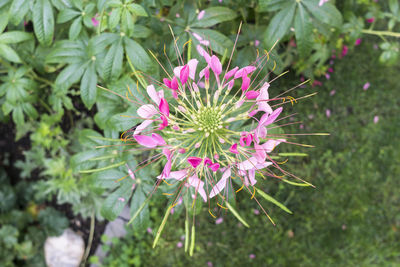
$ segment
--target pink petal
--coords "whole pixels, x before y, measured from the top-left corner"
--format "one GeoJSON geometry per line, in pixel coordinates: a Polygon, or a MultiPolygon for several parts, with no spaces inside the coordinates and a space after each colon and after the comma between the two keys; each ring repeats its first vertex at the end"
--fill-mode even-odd
{"type": "Polygon", "coordinates": [[[236,66],[236,67],[226,73],[224,78],[227,80],[228,79],[234,75],[236,75],[234,74],[238,71],[239,67],[236,66]]]}
{"type": "Polygon", "coordinates": [[[227,180],[231,175],[231,170],[229,167],[223,174],[221,178],[217,183],[211,190],[211,192],[209,196],[209,198],[213,198],[214,196],[218,194],[225,188],[227,180]]]}
{"type": "Polygon", "coordinates": [[[204,165],[208,165],[212,164],[212,161],[207,157],[205,157],[204,160],[204,165]]]}
{"type": "Polygon", "coordinates": [[[134,135],[138,135],[139,134],[152,123],[152,120],[147,120],[143,121],[140,125],[139,124],[136,128],[134,132],[134,135]]]}
{"type": "Polygon", "coordinates": [[[269,140],[265,143],[261,145],[263,149],[264,149],[266,153],[268,153],[272,152],[274,148],[282,142],[283,142],[287,141],[285,139],[281,139],[273,140],[271,139],[269,140]]]}
{"type": "Polygon", "coordinates": [[[145,104],[147,105],[142,105],[142,106],[138,108],[137,113],[140,117],[147,119],[151,118],[152,117],[157,114],[158,114],[158,112],[154,106],[155,105],[149,104],[145,104]]]}
{"type": "Polygon", "coordinates": [[[159,95],[156,91],[154,85],[150,85],[148,86],[147,87],[147,93],[152,100],[158,105],[160,104],[160,100],[161,100],[159,95]]]}
{"type": "Polygon", "coordinates": [[[218,163],[214,163],[209,166],[209,167],[212,171],[216,172],[220,167],[220,164],[218,163]]]}
{"type": "Polygon", "coordinates": [[[195,75],[197,66],[199,61],[196,59],[191,59],[191,61],[190,59],[188,63],[189,69],[189,77],[193,80],[195,79],[195,75]]]}
{"type": "Polygon", "coordinates": [[[243,92],[247,90],[249,88],[250,84],[250,78],[246,76],[243,76],[242,79],[242,83],[241,88],[243,92]]]}
{"type": "Polygon", "coordinates": [[[201,10],[203,11],[200,11],[197,17],[197,20],[201,20],[204,16],[205,14],[205,10],[201,10]]]}
{"type": "Polygon", "coordinates": [[[246,94],[245,93],[247,99],[254,99],[258,97],[260,93],[260,92],[255,91],[253,90],[249,90],[251,91],[247,91],[246,94]]]}
{"type": "Polygon", "coordinates": [[[139,135],[135,135],[134,137],[137,142],[141,145],[149,148],[153,148],[157,146],[157,141],[153,139],[153,138],[149,136],[139,135]]]}
{"type": "Polygon", "coordinates": [[[258,162],[261,163],[265,161],[267,156],[265,151],[263,147],[263,146],[255,144],[254,149],[255,147],[256,153],[255,151],[255,156],[258,162]]]}
{"type": "Polygon", "coordinates": [[[244,75],[246,75],[250,74],[256,70],[256,67],[254,66],[247,66],[243,68],[242,68],[235,73],[234,78],[236,79],[242,77],[244,72],[247,73],[244,75]]]}
{"type": "Polygon", "coordinates": [[[211,62],[211,58],[209,54],[199,45],[198,44],[196,48],[200,56],[201,54],[202,58],[203,56],[204,58],[208,65],[209,63],[209,66],[211,62]]]}
{"type": "Polygon", "coordinates": [[[160,112],[167,117],[169,117],[170,112],[169,111],[169,107],[168,103],[165,98],[162,98],[160,101],[159,108],[160,112]]]}
{"type": "Polygon", "coordinates": [[[230,147],[229,151],[234,154],[239,154],[238,149],[237,151],[237,146],[238,146],[236,142],[235,144],[234,144],[230,147]]]}
{"type": "Polygon", "coordinates": [[[195,168],[202,162],[202,159],[198,157],[189,157],[187,160],[192,167],[195,168]]]}
{"type": "Polygon", "coordinates": [[[161,116],[160,117],[160,118],[162,121],[161,125],[160,123],[159,126],[158,130],[160,131],[164,129],[164,128],[168,126],[168,122],[167,118],[163,115],[161,116]]]}
{"type": "Polygon", "coordinates": [[[180,79],[182,84],[186,84],[187,81],[189,76],[189,67],[190,66],[187,65],[183,66],[183,67],[180,72],[180,79]]]}
{"type": "Polygon", "coordinates": [[[166,144],[165,140],[161,137],[161,135],[154,133],[152,135],[153,140],[157,143],[155,144],[162,146],[160,145],[164,145],[166,144]]]}
{"type": "Polygon", "coordinates": [[[221,74],[222,70],[222,65],[219,59],[214,54],[211,58],[211,62],[210,66],[215,75],[218,76],[221,74]]]}

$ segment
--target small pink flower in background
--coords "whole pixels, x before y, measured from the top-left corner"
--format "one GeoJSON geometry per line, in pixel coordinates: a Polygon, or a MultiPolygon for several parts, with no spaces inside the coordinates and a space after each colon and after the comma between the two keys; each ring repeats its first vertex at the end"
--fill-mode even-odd
{"type": "Polygon", "coordinates": [[[314,80],[313,85],[312,83],[313,88],[315,86],[322,86],[323,84],[323,83],[317,80],[314,80]]]}
{"type": "Polygon", "coordinates": [[[145,230],[150,234],[152,234],[152,228],[149,227],[145,230]]]}
{"type": "Polygon", "coordinates": [[[369,18],[365,20],[369,23],[373,23],[375,20],[375,18],[373,17],[371,18],[369,18]]]}
{"type": "Polygon", "coordinates": [[[183,241],[184,239],[185,241],[185,235],[181,235],[180,239],[183,241]]]}
{"type": "Polygon", "coordinates": [[[363,85],[363,90],[368,90],[369,86],[370,88],[370,83],[368,82],[363,85]]]}
{"type": "Polygon", "coordinates": [[[180,18],[180,14],[178,13],[177,12],[175,16],[177,17],[175,18],[180,18]]]}
{"type": "Polygon", "coordinates": [[[207,264],[208,267],[213,267],[213,263],[210,261],[208,261],[207,264]]]}
{"type": "Polygon", "coordinates": [[[294,232],[292,230],[288,230],[287,233],[287,234],[289,238],[293,238],[294,236],[294,232]]]}
{"type": "Polygon", "coordinates": [[[346,56],[348,52],[348,48],[345,44],[342,49],[341,56],[342,57],[346,56]]]}
{"type": "Polygon", "coordinates": [[[377,44],[374,44],[373,46],[374,50],[377,50],[379,48],[377,44]]]}
{"type": "Polygon", "coordinates": [[[197,17],[198,20],[200,20],[204,17],[205,13],[205,10],[201,10],[203,11],[200,11],[197,17]]]}
{"type": "Polygon", "coordinates": [[[250,253],[249,258],[252,259],[256,258],[256,255],[255,254],[251,254],[250,253]]]}
{"type": "Polygon", "coordinates": [[[314,115],[313,114],[309,114],[308,117],[311,121],[314,117],[314,115]]]}
{"type": "Polygon", "coordinates": [[[119,196],[118,201],[125,202],[125,198],[120,197],[119,196]]]}
{"type": "Polygon", "coordinates": [[[253,211],[255,215],[259,215],[260,213],[261,212],[257,209],[254,209],[253,211]]]}
{"type": "Polygon", "coordinates": [[[330,96],[331,96],[335,95],[336,91],[335,90],[331,90],[330,92],[330,96]]]}
{"type": "Polygon", "coordinates": [[[334,71],[332,67],[330,67],[329,69],[328,67],[328,72],[333,73],[334,71]]]}
{"type": "Polygon", "coordinates": [[[222,223],[223,222],[223,218],[221,217],[217,219],[216,218],[215,224],[217,224],[217,225],[222,223]]]}
{"type": "Polygon", "coordinates": [[[328,119],[331,115],[331,110],[330,109],[326,109],[326,116],[328,119]]]}
{"type": "Polygon", "coordinates": [[[361,44],[362,40],[363,39],[359,38],[355,41],[355,46],[357,46],[361,44]]]}
{"type": "Polygon", "coordinates": [[[304,129],[304,125],[302,124],[300,124],[299,127],[300,129],[304,129]]]}
{"type": "Polygon", "coordinates": [[[96,18],[96,16],[91,19],[91,20],[94,27],[97,27],[99,24],[99,22],[96,18]]]}
{"type": "Polygon", "coordinates": [[[343,231],[347,229],[347,227],[345,223],[344,225],[343,223],[342,228],[343,231]]]}
{"type": "Polygon", "coordinates": [[[332,58],[329,62],[330,65],[333,65],[334,64],[334,60],[332,58]]]}
{"type": "Polygon", "coordinates": [[[379,116],[376,115],[376,117],[375,115],[373,121],[376,125],[379,121],[379,116]]]}
{"type": "Polygon", "coordinates": [[[182,248],[183,247],[183,243],[182,242],[178,242],[176,246],[178,247],[176,248],[182,248]]]}
{"type": "Polygon", "coordinates": [[[255,47],[258,47],[260,43],[260,41],[256,39],[254,42],[255,47]]]}
{"type": "Polygon", "coordinates": [[[328,81],[330,78],[330,74],[326,73],[325,76],[328,81]]]}

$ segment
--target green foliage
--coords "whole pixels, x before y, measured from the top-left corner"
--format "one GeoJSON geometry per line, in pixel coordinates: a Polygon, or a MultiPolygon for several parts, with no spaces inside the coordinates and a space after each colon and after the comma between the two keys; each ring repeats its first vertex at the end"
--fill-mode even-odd
{"type": "Polygon", "coordinates": [[[32,184],[22,181],[13,186],[10,185],[10,181],[3,170],[4,169],[0,169],[0,180],[2,184],[0,191],[0,265],[5,267],[10,266],[44,266],[43,246],[46,236],[51,235],[60,235],[65,228],[68,227],[68,221],[66,217],[52,207],[44,207],[41,202],[37,202],[32,191],[32,184]]]}
{"type": "MultiPolygon", "coordinates": [[[[290,158],[288,165],[293,173],[313,183],[317,188],[307,187],[294,191],[291,185],[271,179],[257,185],[275,199],[279,199],[294,214],[288,214],[268,198],[257,197],[268,213],[273,216],[278,226],[272,225],[254,201],[240,202],[238,209],[252,228],[247,229],[237,221],[231,213],[220,212],[224,222],[216,226],[213,217],[196,216],[196,231],[203,234],[196,235],[195,253],[191,257],[184,252],[184,219],[182,215],[170,218],[157,247],[151,250],[152,235],[130,231],[125,239],[116,240],[105,248],[109,256],[102,262],[103,266],[134,266],[158,266],[161,261],[164,265],[183,266],[206,266],[209,261],[215,266],[397,266],[399,259],[399,228],[400,224],[399,209],[399,150],[400,140],[396,130],[400,126],[398,98],[392,97],[397,94],[400,88],[396,79],[387,79],[398,72],[399,63],[393,67],[370,68],[369,65],[379,65],[379,51],[374,50],[372,38],[364,41],[355,52],[334,65],[335,71],[330,80],[324,83],[318,97],[312,99],[312,104],[305,102],[294,105],[305,127],[305,132],[328,131],[332,135],[323,137],[307,136],[297,138],[300,143],[314,143],[318,148],[303,150],[310,155],[297,160],[290,158]],[[372,86],[365,91],[361,88],[367,80],[372,86]],[[325,109],[330,109],[333,113],[328,119],[325,114],[325,109]],[[330,90],[334,88],[337,94],[330,96],[330,90]],[[379,122],[375,123],[373,117],[379,115],[379,122]],[[254,215],[254,209],[258,209],[261,215],[254,215]],[[313,114],[314,118],[307,118],[308,114],[313,114]]],[[[298,84],[297,77],[293,75],[276,81],[285,88],[298,84]]],[[[160,225],[164,208],[151,217],[152,225],[160,225]]],[[[248,198],[248,193],[237,194],[239,199],[248,198]]],[[[297,148],[286,146],[288,154],[297,148]]],[[[299,131],[296,124],[291,130],[299,131]]]]}

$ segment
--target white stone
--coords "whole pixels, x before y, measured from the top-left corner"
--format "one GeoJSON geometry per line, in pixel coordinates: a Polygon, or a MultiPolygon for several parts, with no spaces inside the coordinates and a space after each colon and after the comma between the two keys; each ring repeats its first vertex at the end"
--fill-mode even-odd
{"type": "Polygon", "coordinates": [[[57,237],[48,237],[45,242],[44,248],[45,254],[45,260],[48,267],[78,267],[82,259],[85,250],[83,238],[70,229],[66,229],[61,236],[57,237]]]}

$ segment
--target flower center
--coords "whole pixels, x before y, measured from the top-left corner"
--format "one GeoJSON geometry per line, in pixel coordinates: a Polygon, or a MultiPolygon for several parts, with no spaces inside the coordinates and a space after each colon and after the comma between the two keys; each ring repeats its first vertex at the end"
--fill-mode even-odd
{"type": "Polygon", "coordinates": [[[213,133],[218,130],[222,128],[222,113],[218,107],[203,107],[198,110],[198,112],[195,116],[195,122],[196,120],[198,126],[198,130],[203,131],[207,134],[213,133]]]}

